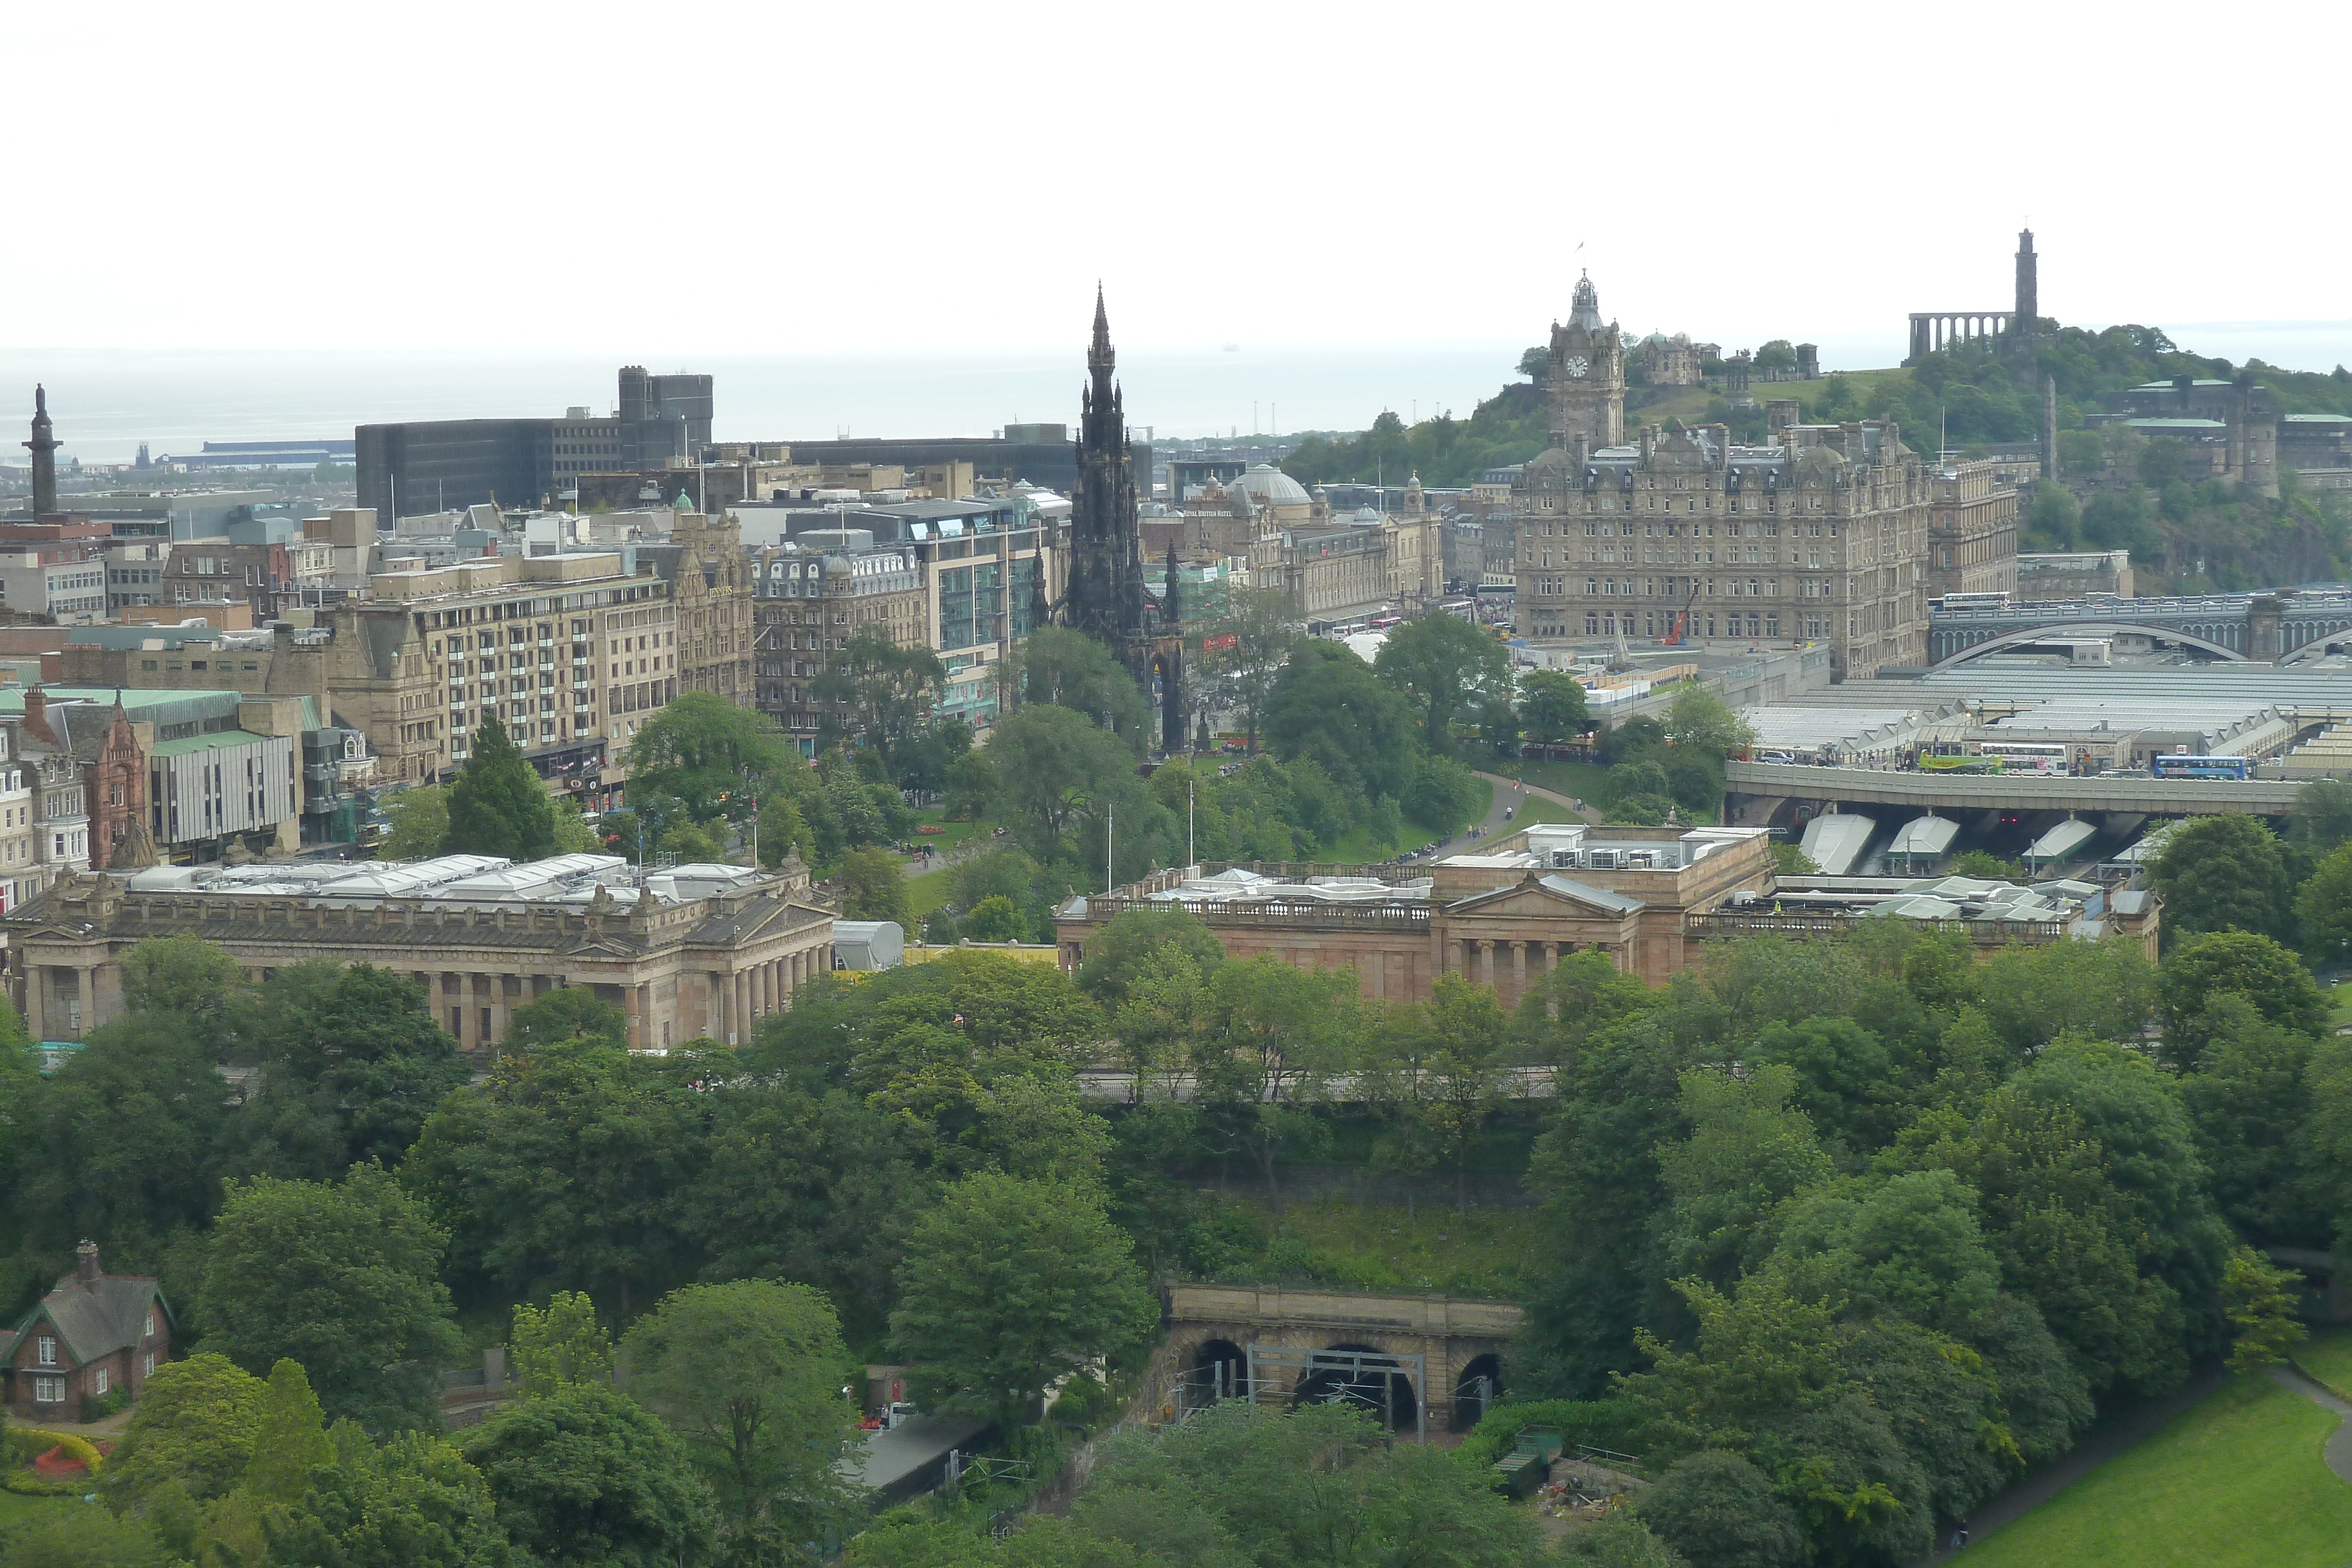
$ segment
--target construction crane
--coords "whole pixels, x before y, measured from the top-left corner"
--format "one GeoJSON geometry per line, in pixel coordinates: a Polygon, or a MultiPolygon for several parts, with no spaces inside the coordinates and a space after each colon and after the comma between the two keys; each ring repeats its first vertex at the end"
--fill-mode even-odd
{"type": "Polygon", "coordinates": [[[1676,613],[1670,623],[1668,634],[1662,640],[1664,646],[1683,646],[1688,632],[1691,609],[1696,594],[1698,583],[1696,579],[1691,579],[1689,592],[1680,612],[1676,613]]]}

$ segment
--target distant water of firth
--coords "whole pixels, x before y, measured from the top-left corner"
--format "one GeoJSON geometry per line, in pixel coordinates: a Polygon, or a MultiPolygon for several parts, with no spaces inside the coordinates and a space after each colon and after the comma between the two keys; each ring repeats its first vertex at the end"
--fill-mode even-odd
{"type": "MultiPolygon", "coordinates": [[[[143,442],[157,455],[198,451],[204,441],[347,437],[356,424],[407,420],[561,414],[570,405],[611,413],[619,357],[386,351],[89,350],[0,348],[0,431],[14,432],[29,414],[33,382],[45,382],[65,455],[90,463],[128,461],[143,442]]],[[[1512,376],[1523,342],[1460,342],[1124,349],[1120,367],[1130,424],[1165,438],[1313,429],[1361,429],[1384,408],[1410,420],[1447,409],[1463,417],[1512,376]]],[[[684,368],[714,374],[719,439],[784,440],[854,436],[982,435],[1014,421],[1076,423],[1084,361],[1076,351],[809,359],[695,356],[684,368]]],[[[2192,324],[2166,329],[2197,352],[2323,371],[2352,360],[2352,322],[2192,324]]],[[[1902,345],[1894,336],[1822,340],[1822,361],[1834,370],[1882,366],[1898,359],[1902,345]]],[[[13,433],[0,443],[0,462],[23,462],[13,433]]]]}

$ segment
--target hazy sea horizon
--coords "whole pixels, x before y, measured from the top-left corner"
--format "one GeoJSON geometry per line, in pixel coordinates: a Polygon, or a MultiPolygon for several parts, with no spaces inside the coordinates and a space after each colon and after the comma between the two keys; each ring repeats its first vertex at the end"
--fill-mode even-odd
{"type": "MultiPolygon", "coordinates": [[[[13,431],[30,417],[32,384],[45,382],[63,455],[89,464],[130,461],[142,442],[156,455],[197,452],[205,441],[346,438],[357,424],[408,420],[561,415],[571,405],[610,413],[620,356],[445,351],[144,350],[0,348],[0,430],[13,431]]],[[[1120,367],[1130,424],[1160,439],[1364,427],[1384,408],[1411,421],[1447,408],[1462,417],[1514,376],[1521,341],[1339,345],[1258,345],[1122,348],[1120,367]]],[[[1076,423],[1084,368],[1080,350],[857,357],[698,356],[685,368],[714,375],[718,440],[816,440],[838,436],[986,435],[1013,421],[1076,423]]],[[[2352,321],[2191,323],[2164,328],[2182,347],[2202,354],[2323,371],[2352,361],[2352,321]]],[[[1830,370],[1872,369],[1897,362],[1904,345],[1895,333],[1821,340],[1822,363],[1830,370]]],[[[0,461],[21,465],[16,435],[0,440],[0,461]]]]}

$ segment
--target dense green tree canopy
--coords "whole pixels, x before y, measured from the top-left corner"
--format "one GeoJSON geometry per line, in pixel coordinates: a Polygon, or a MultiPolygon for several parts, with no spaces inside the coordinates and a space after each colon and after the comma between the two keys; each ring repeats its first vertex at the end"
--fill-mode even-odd
{"type": "Polygon", "coordinates": [[[1453,749],[1453,724],[1490,698],[1508,692],[1511,673],[1505,648],[1491,633],[1459,616],[1434,610],[1391,629],[1372,665],[1377,677],[1411,701],[1419,713],[1423,744],[1442,755],[1453,749]]]}
{"type": "Polygon", "coordinates": [[[1048,704],[1084,715],[1096,725],[1118,735],[1132,747],[1140,747],[1150,738],[1150,704],[1135,679],[1100,642],[1078,629],[1041,625],[1019,643],[999,678],[1000,685],[1011,691],[1017,704],[1048,704]]]}
{"type": "Polygon", "coordinates": [[[1572,677],[1558,671],[1542,670],[1527,673],[1519,677],[1518,721],[1523,735],[1528,741],[1554,743],[1577,739],[1591,725],[1584,686],[1572,677]]]}
{"type": "Polygon", "coordinates": [[[510,1013],[503,1050],[509,1051],[530,1051],[558,1041],[588,1040],[620,1049],[626,1046],[626,1019],[620,1009],[597,999],[593,991],[583,987],[563,987],[548,992],[510,1013]]]}
{"type": "Polygon", "coordinates": [[[675,1195],[700,1171],[708,1153],[698,1134],[705,1112],[692,1083],[698,1070],[694,1054],[675,1049],[667,1059],[637,1055],[593,1038],[553,1041],[525,1054],[506,1056],[486,1082],[456,1092],[427,1120],[403,1166],[403,1180],[424,1197],[450,1237],[449,1272],[463,1295],[512,1301],[551,1288],[587,1290],[616,1302],[625,1314],[690,1271],[691,1241],[672,1223],[675,1195]]]}
{"type": "Polygon", "coordinates": [[[2279,841],[2261,818],[2244,814],[2219,814],[2193,819],[2171,832],[2147,872],[2150,883],[2165,901],[2165,935],[2168,942],[2208,931],[2238,930],[2286,940],[2294,937],[2293,884],[2279,841]]]}
{"type": "Polygon", "coordinates": [[[335,1184],[257,1177],[233,1186],[213,1234],[200,1305],[206,1330],[204,1346],[258,1373],[289,1357],[301,1364],[331,1417],[350,1417],[373,1431],[438,1425],[439,1366],[460,1343],[438,1268],[446,1236],[382,1167],[367,1164],[335,1184]]]}
{"type": "Polygon", "coordinates": [[[2352,780],[2326,778],[2309,780],[2297,790],[2286,818],[2289,840],[2314,856],[2328,856],[2352,839],[2352,780]]]}
{"type": "Polygon", "coordinates": [[[103,1490],[109,1502],[128,1508],[167,1483],[175,1484],[189,1497],[199,1500],[220,1497],[241,1480],[253,1456],[268,1397],[268,1385],[220,1354],[205,1353],[163,1364],[146,1380],[120,1448],[102,1473],[103,1490]]]}
{"type": "Polygon", "coordinates": [[[1171,946],[1189,955],[1202,973],[1212,970],[1224,959],[1223,950],[1212,931],[1197,917],[1183,909],[1130,909],[1095,930],[1084,946],[1084,958],[1076,977],[1077,987],[1106,1005],[1115,1007],[1125,999],[1129,985],[1141,965],[1155,953],[1171,946]]]}
{"type": "Polygon", "coordinates": [[[1297,609],[1288,594],[1276,588],[1234,589],[1228,600],[1228,612],[1210,629],[1209,639],[1221,644],[1203,653],[1204,668],[1225,682],[1242,713],[1248,748],[1255,752],[1276,678],[1304,632],[1297,609]]]}
{"type": "Polygon", "coordinates": [[[512,1544],[499,1517],[503,1509],[480,1473],[446,1440],[415,1432],[396,1434],[377,1448],[347,1424],[337,1424],[334,1464],[313,1472],[311,1486],[299,1504],[283,1515],[265,1514],[268,1568],[307,1568],[327,1563],[338,1568],[538,1568],[542,1559],[512,1544]]]}
{"type": "Polygon", "coordinates": [[[28,1221],[29,1241],[47,1260],[40,1271],[54,1279],[80,1239],[97,1239],[105,1256],[119,1262],[149,1255],[173,1228],[203,1223],[218,1202],[218,1167],[229,1116],[215,1050],[194,1019],[170,1013],[143,1012],[126,1015],[89,1033],[84,1046],[39,1095],[40,1134],[17,1204],[28,1221]]]}
{"type": "Polygon", "coordinates": [[[1078,712],[1055,705],[1036,704],[1023,707],[997,725],[987,750],[995,768],[997,810],[1022,848],[1040,863],[1086,869],[1077,877],[1087,886],[1100,886],[1107,841],[1113,851],[1114,875],[1127,881],[1165,857],[1170,818],[1135,773],[1134,757],[1127,745],[1078,712]]]}
{"type": "Polygon", "coordinates": [[[2159,1017],[2164,1027],[2167,1057],[2177,1066],[2193,1066],[2210,1028],[2204,1017],[2221,997],[2238,996],[2268,1020],[2292,1030],[2316,1035],[2327,1016],[2327,1006],[2311,975],[2293,952],[2265,936],[2241,930],[2210,932],[2176,944],[2161,963],[2158,978],[2159,1017]]]}
{"type": "Polygon", "coordinates": [[[245,1039],[260,1061],[239,1125],[246,1169],[299,1178],[331,1179],[357,1163],[397,1161],[441,1097],[467,1081],[469,1071],[451,1037],[428,1015],[421,988],[410,977],[362,964],[346,967],[321,960],[277,969],[254,997],[245,1039]]]}
{"type": "Polygon", "coordinates": [[[1276,755],[1286,761],[1309,757],[1345,789],[1363,797],[1401,796],[1409,783],[1415,757],[1412,709],[1406,695],[1377,679],[1371,668],[1343,645],[1326,642],[1303,643],[1276,676],[1267,706],[1266,734],[1276,755]]]}
{"type": "Polygon", "coordinates": [[[868,626],[857,630],[828,656],[809,694],[823,716],[819,746],[826,748],[853,735],[876,749],[891,775],[914,759],[911,754],[927,727],[930,712],[944,695],[947,669],[929,645],[900,647],[881,627],[868,626]]]}
{"type": "Polygon", "coordinates": [[[545,1396],[513,1403],[463,1436],[457,1446],[465,1460],[479,1473],[495,1504],[497,1521],[516,1546],[547,1568],[661,1568],[704,1560],[715,1524],[709,1495],[682,1445],[656,1418],[626,1395],[606,1385],[574,1384],[545,1396]]]}
{"type": "Polygon", "coordinates": [[[1109,1223],[1098,1191],[1078,1184],[1031,1181],[984,1171],[958,1183],[911,1235],[900,1271],[900,1301],[890,1324],[892,1343],[913,1364],[913,1385],[925,1401],[958,1403],[1010,1422],[1055,1378],[1076,1371],[1096,1356],[1131,1348],[1151,1334],[1158,1305],[1131,1261],[1131,1242],[1109,1223]]]}
{"type": "Polygon", "coordinates": [[[492,855],[517,861],[542,860],[555,852],[553,808],[544,784],[494,714],[484,715],[467,757],[449,789],[446,806],[448,825],[440,848],[441,853],[492,855]]]}
{"type": "Polygon", "coordinates": [[[610,1334],[598,1320],[592,1299],[583,1292],[556,1291],[544,1310],[521,1303],[515,1308],[508,1343],[510,1379],[519,1395],[528,1397],[541,1397],[575,1384],[611,1382],[615,1354],[610,1334]]]}
{"type": "Polygon", "coordinates": [[[411,785],[383,796],[383,808],[389,828],[375,848],[378,857],[388,860],[420,860],[441,854],[449,835],[449,789],[441,785],[411,785]]]}
{"type": "Polygon", "coordinates": [[[890,850],[876,846],[848,852],[841,860],[837,873],[842,883],[843,914],[845,918],[863,921],[895,921],[904,928],[910,923],[910,896],[902,862],[890,850]]]}
{"type": "Polygon", "coordinates": [[[740,1539],[768,1532],[798,1543],[850,1521],[858,1504],[837,1469],[856,1435],[853,1409],[840,1390],[864,1371],[848,1357],[832,1303],[805,1285],[743,1280],[675,1291],[632,1328],[625,1343],[629,1391],[676,1432],[719,1500],[731,1533],[740,1539]]]}
{"type": "Polygon", "coordinates": [[[784,779],[786,789],[796,795],[808,767],[772,717],[710,692],[688,692],[669,702],[640,727],[629,745],[627,759],[633,805],[643,795],[676,800],[690,818],[700,822],[723,813],[738,796],[748,802],[767,780],[784,779]]]}

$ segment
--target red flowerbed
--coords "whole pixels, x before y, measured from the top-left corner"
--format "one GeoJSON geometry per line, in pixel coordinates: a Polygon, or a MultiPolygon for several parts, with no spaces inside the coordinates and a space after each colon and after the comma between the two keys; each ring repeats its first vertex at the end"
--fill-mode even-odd
{"type": "Polygon", "coordinates": [[[46,1479],[63,1479],[86,1474],[87,1468],[83,1460],[68,1454],[62,1447],[53,1448],[36,1457],[32,1466],[38,1475],[46,1479]]]}

